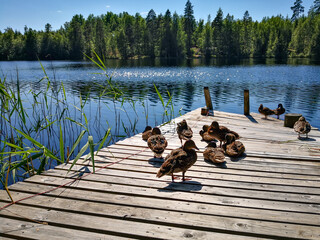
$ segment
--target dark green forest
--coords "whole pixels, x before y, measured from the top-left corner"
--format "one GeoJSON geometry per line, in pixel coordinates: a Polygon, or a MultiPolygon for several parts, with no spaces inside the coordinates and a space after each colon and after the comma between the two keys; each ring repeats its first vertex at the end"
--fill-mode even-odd
{"type": "Polygon", "coordinates": [[[302,0],[296,0],[291,8],[292,12],[292,17],[275,16],[263,18],[260,22],[252,20],[248,11],[245,12],[242,19],[236,19],[230,14],[225,15],[220,8],[214,17],[208,16],[207,20],[195,20],[192,3],[188,0],[185,5],[184,14],[179,16],[176,12],[172,13],[168,10],[163,14],[158,15],[151,9],[145,19],[138,13],[133,16],[125,12],[118,14],[110,12],[100,16],[89,15],[86,20],[82,15],[76,15],[57,30],[52,30],[50,23],[46,24],[44,30],[37,31],[25,26],[24,33],[8,28],[0,33],[0,60],[34,60],[38,59],[45,60],[84,60],[85,56],[94,57],[94,52],[105,58],[124,58],[122,59],[149,57],[184,57],[189,58],[193,57],[242,58],[274,58],[281,59],[291,57],[311,57],[320,60],[320,0],[315,0],[313,5],[305,15],[302,0]]]}

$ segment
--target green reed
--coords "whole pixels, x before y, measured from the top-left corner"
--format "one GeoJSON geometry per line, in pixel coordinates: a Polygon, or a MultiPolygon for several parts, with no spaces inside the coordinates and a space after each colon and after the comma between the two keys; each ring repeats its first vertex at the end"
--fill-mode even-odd
{"type": "MultiPolygon", "coordinates": [[[[0,79],[0,161],[0,181],[12,200],[8,187],[10,178],[14,183],[17,179],[29,177],[36,174],[41,174],[44,170],[61,163],[67,163],[72,159],[69,170],[75,165],[80,158],[87,152],[85,159],[90,159],[95,172],[95,155],[106,145],[120,137],[126,137],[119,134],[121,128],[127,137],[137,133],[138,114],[136,110],[136,105],[141,104],[145,110],[145,120],[148,124],[148,103],[141,99],[136,100],[126,97],[117,84],[107,73],[107,67],[97,54],[95,60],[88,57],[103,73],[95,73],[103,76],[105,80],[96,83],[98,106],[94,122],[95,126],[91,126],[85,111],[91,92],[84,96],[80,94],[78,104],[70,102],[67,97],[65,88],[62,82],[58,83],[55,78],[50,79],[40,61],[39,63],[45,76],[37,83],[46,85],[45,90],[31,90],[27,93],[32,97],[28,101],[23,100],[18,72],[15,87],[7,83],[6,77],[0,79]],[[112,101],[115,120],[115,126],[109,126],[107,121],[107,128],[101,133],[101,108],[105,107],[111,109],[102,99],[107,98],[112,101]],[[128,104],[137,117],[133,119],[129,115],[124,103],[128,104]],[[95,142],[93,138],[93,128],[99,133],[99,139],[95,142]],[[124,112],[126,117],[122,119],[120,112],[124,112]],[[116,103],[121,103],[120,107],[116,107],[116,103]],[[59,139],[53,142],[52,139],[59,139]]],[[[158,89],[154,86],[163,107],[163,122],[170,122],[174,117],[172,96],[167,92],[169,99],[166,104],[158,89]]]]}

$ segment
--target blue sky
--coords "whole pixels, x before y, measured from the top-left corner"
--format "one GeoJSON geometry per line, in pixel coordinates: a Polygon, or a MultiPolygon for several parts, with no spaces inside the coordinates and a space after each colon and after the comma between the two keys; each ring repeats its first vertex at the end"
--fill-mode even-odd
{"type": "MultiPolygon", "coordinates": [[[[60,28],[66,21],[70,21],[75,14],[82,14],[85,18],[90,14],[99,15],[104,14],[108,11],[115,13],[126,11],[133,15],[138,11],[144,18],[150,9],[154,9],[157,14],[164,13],[168,9],[173,13],[175,10],[179,15],[183,15],[185,4],[187,0],[162,0],[158,1],[144,0],[76,0],[0,0],[0,31],[4,31],[8,26],[23,32],[24,26],[26,25],[31,28],[38,30],[43,30],[46,23],[51,23],[53,30],[60,28]]],[[[271,16],[280,14],[291,17],[292,13],[290,8],[293,4],[295,0],[204,0],[190,0],[194,7],[194,15],[197,20],[201,18],[206,20],[210,13],[212,20],[220,6],[224,13],[224,17],[228,13],[235,16],[235,18],[241,18],[247,9],[252,18],[259,21],[266,16],[271,16]]],[[[314,0],[303,0],[303,5],[305,8],[305,13],[307,13],[314,0]]]]}

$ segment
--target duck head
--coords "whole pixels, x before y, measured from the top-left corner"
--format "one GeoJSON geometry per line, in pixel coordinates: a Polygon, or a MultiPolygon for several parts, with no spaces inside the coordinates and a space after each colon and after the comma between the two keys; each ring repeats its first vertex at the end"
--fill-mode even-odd
{"type": "Polygon", "coordinates": [[[299,119],[299,121],[306,121],[305,117],[301,116],[299,119]]]}
{"type": "Polygon", "coordinates": [[[226,134],[225,139],[226,139],[226,143],[229,144],[235,141],[236,139],[235,135],[231,133],[227,133],[229,134],[226,134]]]}
{"type": "Polygon", "coordinates": [[[146,126],[145,130],[142,132],[145,132],[153,129],[152,128],[151,126],[146,126]]]}
{"type": "Polygon", "coordinates": [[[219,129],[219,123],[217,121],[213,121],[211,124],[211,128],[215,129],[219,129]]]}
{"type": "Polygon", "coordinates": [[[280,103],[279,105],[278,103],[278,108],[283,109],[283,105],[280,103]]]}
{"type": "Polygon", "coordinates": [[[215,148],[217,147],[216,143],[214,141],[210,141],[212,142],[209,142],[207,146],[206,147],[206,148],[210,147],[215,148]]]}
{"type": "Polygon", "coordinates": [[[209,126],[207,125],[203,125],[202,130],[205,132],[207,132],[209,128],[209,126]]]}
{"type": "Polygon", "coordinates": [[[176,125],[178,125],[178,127],[183,128],[187,128],[187,123],[185,119],[184,119],[176,125]]]}
{"type": "Polygon", "coordinates": [[[154,127],[152,130],[151,134],[154,135],[161,135],[161,131],[158,127],[154,127]]]}
{"type": "Polygon", "coordinates": [[[260,104],[259,109],[263,110],[261,109],[263,109],[263,104],[260,104]]]}
{"type": "Polygon", "coordinates": [[[187,140],[183,146],[183,150],[187,151],[192,149],[196,149],[199,150],[197,146],[196,146],[194,141],[192,140],[187,140]]]}

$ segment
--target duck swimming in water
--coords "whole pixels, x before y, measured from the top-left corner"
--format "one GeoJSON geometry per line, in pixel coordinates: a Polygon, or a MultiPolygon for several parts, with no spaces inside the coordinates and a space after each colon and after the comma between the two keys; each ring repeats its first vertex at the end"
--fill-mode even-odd
{"type": "Polygon", "coordinates": [[[199,150],[195,144],[193,140],[187,140],[182,147],[172,150],[171,153],[166,156],[165,161],[160,168],[157,174],[158,179],[159,178],[165,175],[171,175],[172,179],[172,182],[174,182],[174,176],[173,174],[178,172],[182,172],[182,180],[185,181],[185,172],[196,162],[197,158],[197,154],[195,150],[193,149],[195,149],[199,150]]]}

